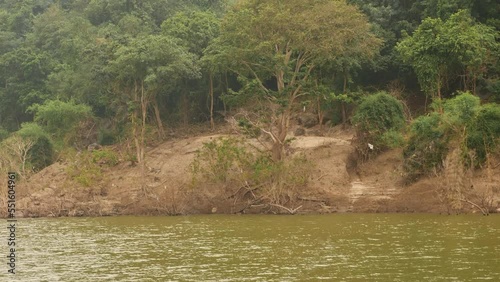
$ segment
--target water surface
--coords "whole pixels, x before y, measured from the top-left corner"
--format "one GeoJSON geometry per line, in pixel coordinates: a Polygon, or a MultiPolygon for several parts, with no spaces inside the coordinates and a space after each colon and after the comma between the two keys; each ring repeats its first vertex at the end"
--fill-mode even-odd
{"type": "MultiPolygon", "coordinates": [[[[455,216],[387,214],[337,214],[332,215],[278,216],[251,215],[247,216],[212,215],[177,217],[127,217],[22,219],[18,221],[17,239],[19,246],[15,279],[7,274],[7,265],[3,263],[5,270],[0,273],[0,281],[221,281],[443,281],[500,280],[500,215],[486,217],[474,215],[455,216]]],[[[6,238],[7,232],[2,228],[1,237],[6,238]]],[[[3,249],[7,255],[6,239],[3,249]]]]}

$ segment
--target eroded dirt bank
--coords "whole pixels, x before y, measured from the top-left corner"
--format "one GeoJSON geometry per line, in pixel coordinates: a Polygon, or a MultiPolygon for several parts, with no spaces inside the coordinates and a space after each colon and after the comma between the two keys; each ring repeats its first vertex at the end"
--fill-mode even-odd
{"type": "MultiPolygon", "coordinates": [[[[208,135],[171,140],[147,151],[147,170],[145,178],[141,177],[140,168],[122,160],[117,166],[104,169],[102,181],[92,187],[84,187],[71,180],[68,174],[68,163],[55,163],[33,176],[29,181],[21,182],[17,189],[17,208],[19,217],[61,216],[102,216],[132,214],[174,215],[179,214],[220,213],[289,213],[291,209],[299,213],[368,212],[421,212],[446,213],[450,210],[443,204],[437,192],[443,181],[440,177],[426,178],[406,187],[402,183],[402,162],[401,151],[395,150],[387,152],[369,161],[354,167],[349,160],[349,156],[353,149],[351,143],[352,134],[344,131],[334,130],[320,136],[298,136],[291,144],[290,154],[304,153],[315,165],[310,179],[306,187],[300,191],[292,206],[287,209],[274,206],[250,205],[243,199],[232,197],[236,187],[216,187],[192,188],[190,165],[199,149],[206,142],[224,135],[208,135]]],[[[492,191],[492,212],[499,208],[500,196],[500,168],[498,166],[492,170],[475,172],[473,178],[476,188],[487,187],[492,191]]],[[[471,212],[478,211],[471,204],[466,210],[471,212]]],[[[5,208],[1,208],[1,216],[5,217],[5,208]]]]}

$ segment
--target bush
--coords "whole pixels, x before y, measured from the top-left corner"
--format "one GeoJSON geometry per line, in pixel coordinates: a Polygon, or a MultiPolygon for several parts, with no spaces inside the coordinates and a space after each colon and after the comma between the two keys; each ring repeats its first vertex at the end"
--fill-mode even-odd
{"type": "Polygon", "coordinates": [[[74,154],[68,157],[68,162],[71,164],[67,166],[66,170],[67,174],[71,177],[71,179],[85,187],[90,187],[95,186],[98,182],[102,180],[102,169],[99,164],[94,161],[93,154],[94,152],[83,151],[83,152],[74,154]]]}
{"type": "Polygon", "coordinates": [[[405,140],[403,135],[401,132],[394,130],[390,130],[386,132],[381,136],[381,140],[384,145],[392,149],[401,147],[405,145],[405,140]]]}
{"type": "Polygon", "coordinates": [[[119,163],[118,162],[118,156],[113,151],[104,149],[103,150],[99,150],[95,151],[92,152],[92,161],[97,164],[103,164],[109,166],[114,166],[119,163]]]}
{"type": "Polygon", "coordinates": [[[403,140],[402,136],[399,132],[404,128],[406,122],[402,103],[398,100],[385,92],[381,92],[368,96],[362,100],[353,118],[353,123],[355,124],[357,132],[357,150],[364,158],[368,157],[370,151],[378,152],[384,150],[389,147],[393,147],[399,145],[403,140]],[[374,148],[369,150],[368,143],[372,144],[374,148]]]}
{"type": "Polygon", "coordinates": [[[227,187],[245,187],[244,191],[252,191],[253,198],[266,201],[270,203],[281,204],[289,203],[294,198],[297,193],[299,188],[306,185],[311,171],[313,167],[311,163],[303,156],[289,158],[286,161],[274,162],[269,154],[255,150],[254,152],[245,147],[244,140],[233,138],[221,138],[204,144],[203,148],[198,152],[191,166],[193,175],[193,184],[197,186],[201,183],[205,185],[209,183],[227,187]]]}
{"type": "Polygon", "coordinates": [[[500,106],[497,104],[488,104],[479,108],[476,118],[469,128],[467,139],[467,147],[471,150],[475,150],[477,159],[476,165],[480,165],[486,161],[487,153],[495,151],[498,147],[500,135],[500,106]]]}
{"type": "Polygon", "coordinates": [[[449,135],[447,135],[447,129],[442,126],[442,121],[441,116],[435,112],[427,116],[421,116],[414,120],[410,126],[409,139],[408,143],[403,152],[404,160],[403,166],[406,173],[406,182],[409,183],[417,180],[420,176],[425,175],[442,165],[442,161],[448,152],[448,147],[449,135]]]}
{"type": "Polygon", "coordinates": [[[462,93],[453,98],[443,102],[443,114],[435,113],[415,119],[410,128],[409,142],[404,150],[404,168],[406,172],[406,182],[413,182],[421,176],[440,170],[450,148],[451,141],[460,148],[462,157],[461,164],[478,167],[486,161],[488,153],[495,151],[500,137],[500,106],[496,104],[489,104],[481,106],[479,98],[469,93],[462,93]]]}
{"type": "Polygon", "coordinates": [[[34,171],[38,171],[44,168],[49,165],[53,163],[54,151],[53,144],[50,139],[48,135],[38,124],[34,123],[23,123],[20,130],[16,133],[23,138],[30,138],[36,141],[29,151],[28,155],[28,159],[30,163],[33,167],[34,171]]]}
{"type": "Polygon", "coordinates": [[[469,93],[469,92],[461,93],[455,97],[444,102],[443,106],[444,110],[444,117],[449,124],[453,126],[459,127],[464,126],[469,126],[475,121],[480,105],[480,98],[469,93]]]}
{"type": "Polygon", "coordinates": [[[200,175],[207,180],[214,182],[224,182],[232,178],[234,178],[250,165],[251,154],[243,147],[241,140],[234,138],[220,138],[213,141],[203,144],[203,148],[198,152],[192,166],[192,171],[195,176],[200,175]]]}
{"type": "Polygon", "coordinates": [[[0,128],[0,141],[4,140],[5,139],[9,136],[9,132],[3,128],[1,126],[0,128]]]}
{"type": "Polygon", "coordinates": [[[55,135],[58,139],[62,139],[66,133],[68,133],[78,122],[93,116],[90,106],[82,104],[77,104],[73,102],[65,102],[57,100],[47,100],[43,105],[36,104],[30,107],[29,110],[35,113],[35,121],[40,124],[50,133],[55,135]]]}

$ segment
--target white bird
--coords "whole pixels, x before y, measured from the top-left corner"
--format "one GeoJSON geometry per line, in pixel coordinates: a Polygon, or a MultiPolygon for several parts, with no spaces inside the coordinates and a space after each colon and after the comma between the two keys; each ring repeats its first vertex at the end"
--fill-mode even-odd
{"type": "Polygon", "coordinates": [[[368,143],[368,148],[369,146],[370,150],[373,150],[374,146],[372,144],[368,143]]]}

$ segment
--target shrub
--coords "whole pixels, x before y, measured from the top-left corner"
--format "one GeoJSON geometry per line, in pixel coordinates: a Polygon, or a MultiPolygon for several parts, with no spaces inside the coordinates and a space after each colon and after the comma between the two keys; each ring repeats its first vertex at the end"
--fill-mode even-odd
{"type": "Polygon", "coordinates": [[[70,131],[79,121],[86,119],[92,116],[92,112],[90,107],[84,104],[77,104],[73,101],[67,102],[56,100],[47,100],[43,105],[36,104],[30,107],[29,110],[35,113],[35,121],[43,126],[49,133],[54,134],[57,138],[62,139],[66,133],[70,131]]]}
{"type": "Polygon", "coordinates": [[[28,156],[29,163],[33,166],[34,171],[38,171],[53,163],[54,151],[53,145],[48,135],[38,124],[34,123],[23,123],[20,130],[16,133],[23,138],[29,138],[34,140],[35,142],[29,151],[28,156]]]}
{"type": "Polygon", "coordinates": [[[1,126],[0,128],[0,141],[4,140],[5,139],[9,136],[9,132],[3,128],[1,126]]]}
{"type": "Polygon", "coordinates": [[[479,166],[485,162],[488,154],[496,150],[500,134],[500,106],[496,104],[489,104],[481,106],[479,98],[468,93],[462,93],[457,96],[442,103],[444,112],[440,114],[435,112],[427,116],[422,116],[414,120],[410,127],[409,141],[404,150],[404,168],[406,172],[406,182],[413,182],[421,176],[441,169],[452,143],[460,149],[462,158],[461,163],[467,166],[479,166]]]}
{"type": "Polygon", "coordinates": [[[403,135],[401,132],[394,130],[388,130],[390,131],[386,131],[381,137],[381,140],[383,144],[390,148],[397,148],[401,147],[405,145],[405,140],[403,135]]]}
{"type": "Polygon", "coordinates": [[[443,127],[441,117],[438,113],[434,112],[426,116],[421,116],[414,120],[410,126],[409,139],[408,143],[403,152],[404,160],[403,168],[406,172],[406,182],[409,183],[415,181],[421,176],[427,174],[436,168],[442,165],[442,161],[446,155],[448,150],[448,143],[449,135],[447,135],[447,129],[443,127]]]}
{"type": "Polygon", "coordinates": [[[221,138],[204,144],[202,149],[198,152],[191,166],[193,175],[193,184],[208,183],[217,184],[217,186],[236,187],[245,187],[245,191],[252,191],[253,198],[266,201],[275,204],[280,204],[289,203],[290,200],[294,199],[299,187],[306,185],[313,166],[304,156],[293,157],[283,161],[277,162],[273,161],[269,154],[256,150],[251,152],[245,145],[244,140],[233,138],[221,138]]]}
{"type": "Polygon", "coordinates": [[[245,168],[249,166],[251,155],[242,145],[242,141],[235,138],[220,138],[207,143],[204,143],[202,149],[197,154],[192,166],[193,175],[200,175],[210,181],[216,182],[220,181],[224,182],[236,176],[233,174],[238,174],[245,168]]]}
{"type": "Polygon", "coordinates": [[[479,108],[476,118],[469,128],[467,139],[467,147],[471,150],[475,150],[477,159],[476,165],[480,165],[486,161],[487,153],[496,150],[499,142],[500,134],[500,106],[497,104],[488,104],[479,108]]]}
{"type": "Polygon", "coordinates": [[[113,151],[104,149],[103,150],[99,150],[95,151],[92,152],[92,161],[97,164],[104,164],[108,166],[114,166],[119,163],[118,162],[118,156],[113,151]]]}
{"type": "Polygon", "coordinates": [[[480,105],[480,98],[471,94],[468,92],[464,92],[455,97],[444,102],[443,106],[444,110],[444,117],[448,123],[452,126],[469,126],[475,121],[480,105]]]}
{"type": "Polygon", "coordinates": [[[353,118],[353,122],[357,130],[357,142],[358,151],[366,158],[369,152],[367,143],[373,144],[373,151],[377,152],[401,143],[402,136],[397,133],[405,127],[405,117],[402,103],[398,100],[385,92],[380,92],[373,95],[368,96],[363,99],[356,112],[353,118]]]}
{"type": "Polygon", "coordinates": [[[83,151],[84,152],[74,154],[73,156],[69,156],[68,159],[70,165],[67,166],[66,171],[70,178],[76,182],[86,187],[91,187],[95,185],[98,181],[102,180],[102,170],[99,164],[96,163],[93,159],[93,152],[83,151]]]}

